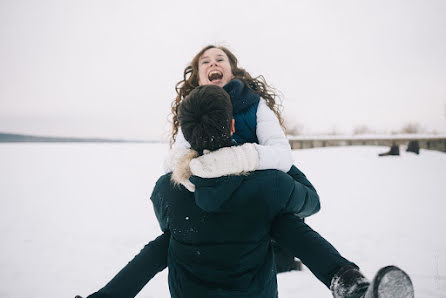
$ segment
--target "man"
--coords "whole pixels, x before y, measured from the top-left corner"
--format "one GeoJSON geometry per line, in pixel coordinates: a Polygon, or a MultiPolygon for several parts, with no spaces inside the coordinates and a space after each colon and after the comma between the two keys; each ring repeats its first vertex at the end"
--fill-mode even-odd
{"type": "Polygon", "coordinates": [[[359,271],[357,266],[344,258],[324,239],[300,219],[319,211],[319,197],[303,173],[296,169],[290,175],[276,170],[266,170],[208,179],[191,176],[189,166],[193,158],[210,150],[233,146],[231,134],[235,131],[230,100],[226,92],[220,87],[208,85],[195,88],[179,107],[179,120],[184,136],[193,149],[178,164],[174,171],[161,177],[156,184],[151,197],[157,217],[164,234],[150,243],[105,287],[89,297],[133,297],[158,272],[169,266],[169,286],[172,297],[261,297],[270,298],[278,296],[274,257],[271,245],[271,237],[299,258],[332,292],[334,296],[355,298],[366,297],[414,297],[410,280],[404,272],[392,266],[380,270],[370,286],[369,282],[359,271]],[[395,281],[403,286],[395,292],[395,281]]]}

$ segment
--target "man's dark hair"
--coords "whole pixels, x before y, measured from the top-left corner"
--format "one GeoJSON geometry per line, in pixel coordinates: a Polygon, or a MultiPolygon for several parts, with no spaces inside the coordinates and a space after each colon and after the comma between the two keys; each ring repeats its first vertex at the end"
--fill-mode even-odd
{"type": "Polygon", "coordinates": [[[223,147],[232,146],[231,126],[232,116],[232,106],[229,95],[223,88],[213,85],[204,85],[196,88],[182,101],[178,109],[178,119],[185,138],[190,144],[192,149],[201,152],[205,149],[213,151],[223,147]]]}

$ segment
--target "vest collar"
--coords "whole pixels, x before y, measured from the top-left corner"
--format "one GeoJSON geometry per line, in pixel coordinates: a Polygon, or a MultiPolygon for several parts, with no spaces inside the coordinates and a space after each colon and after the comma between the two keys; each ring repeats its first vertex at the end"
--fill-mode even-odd
{"type": "Polygon", "coordinates": [[[229,94],[232,103],[233,109],[233,114],[237,114],[245,110],[254,104],[259,102],[260,98],[258,94],[254,92],[239,79],[234,79],[223,87],[225,91],[229,94]]]}

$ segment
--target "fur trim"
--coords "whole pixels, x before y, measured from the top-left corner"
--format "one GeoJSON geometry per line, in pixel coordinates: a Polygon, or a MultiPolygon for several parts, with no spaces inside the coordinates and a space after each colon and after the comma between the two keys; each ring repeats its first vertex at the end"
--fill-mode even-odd
{"type": "Polygon", "coordinates": [[[171,181],[176,185],[182,184],[184,186],[190,191],[193,192],[195,191],[195,187],[189,180],[190,176],[192,175],[189,164],[192,159],[198,156],[198,154],[195,150],[188,149],[182,156],[177,159],[176,164],[171,177],[171,181]]]}
{"type": "Polygon", "coordinates": [[[164,162],[164,168],[166,173],[169,172],[173,172],[173,171],[177,166],[177,165],[180,161],[191,149],[184,147],[173,147],[169,152],[164,162]]]}

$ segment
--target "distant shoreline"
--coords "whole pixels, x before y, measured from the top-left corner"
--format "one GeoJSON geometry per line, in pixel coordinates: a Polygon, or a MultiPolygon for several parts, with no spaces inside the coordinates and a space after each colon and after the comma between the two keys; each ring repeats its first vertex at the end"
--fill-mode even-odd
{"type": "Polygon", "coordinates": [[[67,143],[71,142],[80,143],[161,143],[164,141],[158,140],[136,140],[118,139],[96,138],[90,138],[68,137],[55,137],[43,136],[20,134],[4,133],[0,133],[0,143],[33,143],[38,142],[61,143],[67,143]]]}

